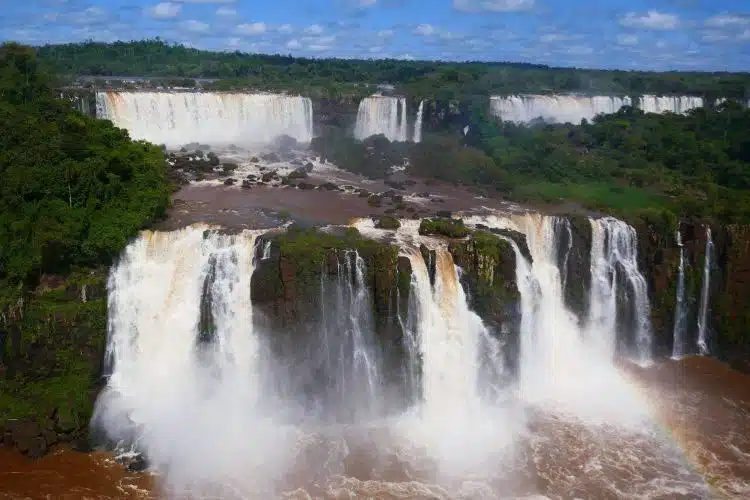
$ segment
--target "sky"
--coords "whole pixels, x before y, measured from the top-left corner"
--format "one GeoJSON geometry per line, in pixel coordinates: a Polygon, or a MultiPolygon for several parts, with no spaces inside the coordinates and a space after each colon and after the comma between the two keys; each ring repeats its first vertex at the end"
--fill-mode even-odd
{"type": "Polygon", "coordinates": [[[33,44],[72,42],[92,39],[98,41],[132,40],[157,37],[201,49],[286,54],[309,57],[384,58],[442,60],[518,61],[563,66],[656,70],[711,70],[750,71],[750,0],[335,0],[0,0],[0,39],[33,44]]]}

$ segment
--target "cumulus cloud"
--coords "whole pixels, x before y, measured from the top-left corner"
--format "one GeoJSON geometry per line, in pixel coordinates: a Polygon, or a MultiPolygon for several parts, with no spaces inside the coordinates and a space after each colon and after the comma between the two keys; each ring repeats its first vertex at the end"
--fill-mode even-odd
{"type": "Polygon", "coordinates": [[[286,48],[289,49],[293,50],[297,50],[302,48],[302,44],[296,39],[291,39],[293,40],[289,40],[286,44],[286,48]]]}
{"type": "Polygon", "coordinates": [[[176,18],[179,14],[181,10],[182,6],[178,4],[169,2],[162,2],[150,8],[146,9],[146,14],[155,19],[171,19],[176,18]]]}
{"type": "Polygon", "coordinates": [[[378,37],[383,38],[392,38],[395,34],[393,30],[389,29],[385,29],[387,30],[382,30],[377,33],[378,37]]]}
{"type": "Polygon", "coordinates": [[[186,31],[193,33],[207,33],[209,30],[209,25],[200,21],[194,20],[186,20],[180,24],[181,28],[186,31]]]}
{"type": "Polygon", "coordinates": [[[707,26],[717,28],[726,27],[743,26],[750,25],[750,17],[742,15],[730,14],[725,13],[714,16],[706,20],[705,23],[707,26]]]}
{"type": "Polygon", "coordinates": [[[435,27],[430,24],[419,24],[415,29],[413,33],[422,36],[430,36],[435,35],[437,31],[435,27]]]}
{"type": "Polygon", "coordinates": [[[679,16],[672,14],[664,13],[654,10],[650,10],[644,14],[640,14],[633,12],[629,12],[619,20],[623,26],[650,30],[672,30],[677,28],[679,24],[679,16]]]}
{"type": "Polygon", "coordinates": [[[493,12],[517,12],[529,10],[535,6],[535,0],[453,0],[453,5],[454,9],[465,12],[480,12],[484,11],[493,12]]]}
{"type": "Polygon", "coordinates": [[[304,29],[305,33],[312,35],[318,35],[324,32],[324,28],[318,24],[314,24],[304,29]]]}
{"type": "Polygon", "coordinates": [[[237,11],[233,8],[224,6],[220,6],[216,11],[216,16],[225,17],[232,17],[237,15],[237,11]]]}
{"type": "Polygon", "coordinates": [[[632,46],[637,45],[639,39],[637,35],[632,35],[620,34],[617,38],[617,43],[622,46],[632,46]]]}
{"type": "Polygon", "coordinates": [[[267,31],[267,25],[262,22],[251,23],[241,24],[236,27],[236,32],[239,34],[251,36],[261,35],[267,31]]]}
{"type": "Polygon", "coordinates": [[[289,34],[293,32],[294,30],[291,24],[284,24],[280,26],[277,29],[279,33],[285,34],[289,34]]]}

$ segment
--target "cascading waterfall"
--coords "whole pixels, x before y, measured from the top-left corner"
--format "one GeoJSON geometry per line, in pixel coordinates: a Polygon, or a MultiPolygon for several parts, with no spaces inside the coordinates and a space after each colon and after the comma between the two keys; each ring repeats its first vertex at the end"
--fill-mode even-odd
{"type": "Polygon", "coordinates": [[[630,97],[590,96],[592,97],[567,95],[512,95],[510,96],[492,96],[490,102],[491,112],[503,120],[520,123],[527,123],[540,118],[548,122],[567,122],[578,124],[583,119],[591,120],[598,114],[609,114],[617,112],[622,106],[631,105],[630,97]]]}
{"type": "Polygon", "coordinates": [[[175,147],[194,142],[212,145],[227,145],[231,143],[242,145],[259,145],[271,143],[277,136],[288,135],[305,146],[311,141],[313,133],[313,114],[312,103],[309,98],[276,94],[258,94],[191,92],[96,92],[97,117],[111,120],[116,126],[126,129],[132,138],[175,147]]]}
{"type": "Polygon", "coordinates": [[[570,123],[576,124],[580,123],[582,119],[591,120],[598,114],[611,114],[616,112],[623,106],[635,106],[649,113],[685,113],[692,109],[704,106],[703,98],[691,96],[664,96],[644,95],[634,99],[627,96],[588,96],[566,95],[511,95],[509,96],[491,96],[490,101],[490,108],[492,113],[503,120],[519,123],[529,123],[536,119],[541,119],[547,122],[570,123]]]}
{"type": "Polygon", "coordinates": [[[616,331],[618,274],[622,272],[622,276],[629,289],[627,295],[632,307],[633,339],[635,343],[635,354],[638,361],[642,363],[648,362],[651,357],[652,335],[650,323],[650,307],[647,282],[638,267],[637,254],[637,235],[635,229],[623,221],[610,217],[598,219],[590,219],[592,230],[592,247],[591,266],[592,282],[590,299],[592,312],[590,319],[589,335],[603,335],[607,343],[602,344],[612,355],[616,347],[617,335],[616,331]]]}
{"type": "Polygon", "coordinates": [[[98,398],[93,423],[115,442],[134,443],[159,470],[170,472],[168,480],[174,488],[194,488],[239,485],[256,492],[267,492],[272,479],[286,459],[289,434],[273,422],[272,409],[265,404],[262,369],[263,347],[254,329],[249,282],[253,273],[256,233],[246,231],[233,235],[220,234],[203,225],[169,233],[145,232],[126,249],[110,273],[107,362],[110,372],[106,387],[98,398]],[[208,322],[212,325],[210,334],[199,330],[208,322]],[[207,306],[211,318],[201,318],[207,306]],[[247,471],[253,469],[261,474],[248,476],[247,471]]]}
{"type": "Polygon", "coordinates": [[[678,114],[682,114],[686,113],[692,109],[703,107],[704,103],[702,97],[688,96],[666,96],[644,95],[638,99],[637,106],[646,113],[662,113],[669,112],[678,114]]]}
{"type": "Polygon", "coordinates": [[[679,228],[676,233],[677,242],[680,252],[676,298],[674,318],[672,359],[680,359],[684,356],[685,346],[685,337],[687,329],[687,306],[685,299],[685,250],[681,235],[679,228]]]}
{"type": "Polygon", "coordinates": [[[372,96],[365,98],[360,102],[354,132],[355,139],[363,140],[373,135],[382,134],[391,141],[399,141],[404,142],[408,140],[407,129],[407,112],[406,99],[386,96],[372,96]]]}
{"type": "Polygon", "coordinates": [[[702,285],[697,325],[698,331],[697,346],[700,354],[705,355],[709,353],[708,342],[708,313],[710,298],[710,281],[713,255],[714,245],[712,239],[711,227],[706,226],[706,239],[702,285]]]}
{"type": "Polygon", "coordinates": [[[550,406],[554,409],[596,422],[643,422],[643,409],[635,401],[636,396],[614,367],[614,338],[616,334],[615,267],[627,269],[628,283],[640,293],[639,299],[647,302],[638,309],[648,318],[648,297],[645,293],[645,282],[636,267],[633,228],[616,219],[592,221],[593,237],[591,263],[592,280],[591,311],[593,318],[582,329],[578,317],[565,306],[561,274],[567,260],[568,246],[562,244],[562,238],[569,238],[565,223],[560,218],[531,214],[507,216],[474,216],[466,219],[466,223],[498,229],[511,229],[525,235],[532,261],[528,261],[515,241],[507,236],[500,236],[512,245],[516,258],[516,278],[522,311],[519,374],[519,387],[522,397],[528,402],[550,406]],[[632,405],[632,413],[621,411],[624,404],[632,405]],[[608,398],[591,398],[595,394],[608,394],[608,398]]]}
{"type": "Polygon", "coordinates": [[[413,140],[414,143],[420,143],[422,136],[423,115],[424,107],[424,100],[422,100],[419,105],[417,113],[414,127],[413,140]]]}

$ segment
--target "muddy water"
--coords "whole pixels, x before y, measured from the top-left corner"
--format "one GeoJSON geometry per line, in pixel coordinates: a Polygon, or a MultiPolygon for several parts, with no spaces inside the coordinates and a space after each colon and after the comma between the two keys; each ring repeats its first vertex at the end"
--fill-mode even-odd
{"type": "MultiPolygon", "coordinates": [[[[731,370],[724,364],[705,358],[689,358],[679,362],[665,361],[646,369],[622,367],[656,412],[651,429],[625,429],[612,426],[594,426],[543,410],[527,407],[527,430],[506,455],[493,458],[491,471],[480,474],[469,471],[460,476],[439,476],[435,463],[417,453],[400,446],[397,425],[307,431],[296,463],[283,480],[281,498],[470,499],[495,498],[670,499],[717,498],[750,499],[750,377],[731,370]]],[[[0,449],[0,499],[63,499],[158,498],[158,478],[128,473],[107,454],[83,454],[61,450],[35,463],[0,449]]],[[[241,498],[216,492],[199,498],[241,498]]]]}

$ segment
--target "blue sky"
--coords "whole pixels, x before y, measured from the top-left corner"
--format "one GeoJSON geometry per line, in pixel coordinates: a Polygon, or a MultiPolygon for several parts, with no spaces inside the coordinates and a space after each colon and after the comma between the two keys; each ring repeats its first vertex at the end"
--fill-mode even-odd
{"type": "Polygon", "coordinates": [[[750,0],[293,0],[0,0],[0,38],[35,44],[90,40],[108,41],[157,37],[199,48],[285,54],[314,57],[338,57],[518,61],[584,67],[661,70],[665,69],[750,71],[750,0]]]}

